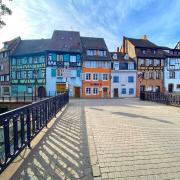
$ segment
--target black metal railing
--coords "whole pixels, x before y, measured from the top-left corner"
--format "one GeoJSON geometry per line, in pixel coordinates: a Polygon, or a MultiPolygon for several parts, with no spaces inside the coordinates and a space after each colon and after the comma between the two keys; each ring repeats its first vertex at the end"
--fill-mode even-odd
{"type": "Polygon", "coordinates": [[[151,101],[159,103],[161,103],[165,104],[170,105],[180,106],[180,94],[167,93],[153,92],[146,91],[142,91],[140,94],[140,99],[143,100],[151,101]]]}
{"type": "Polygon", "coordinates": [[[48,99],[46,98],[57,96],[58,94],[62,94],[68,91],[59,92],[55,91],[49,91],[45,96],[39,95],[37,96],[33,94],[26,94],[25,92],[23,93],[19,93],[16,95],[11,96],[9,95],[0,96],[0,102],[31,102],[38,101],[44,99],[48,99]]]}
{"type": "Polygon", "coordinates": [[[9,111],[0,115],[0,174],[8,165],[26,146],[30,147],[30,143],[33,138],[40,132],[42,128],[46,126],[47,128],[47,123],[55,116],[57,112],[63,108],[69,101],[69,96],[67,91],[66,93],[62,94],[43,100],[36,102],[33,103],[11,111],[9,111]]]}

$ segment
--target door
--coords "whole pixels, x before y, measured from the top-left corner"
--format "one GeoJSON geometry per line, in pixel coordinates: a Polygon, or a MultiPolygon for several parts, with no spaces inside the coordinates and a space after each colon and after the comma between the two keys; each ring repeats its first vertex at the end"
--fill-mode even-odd
{"type": "Polygon", "coordinates": [[[103,97],[108,97],[108,88],[107,87],[103,87],[103,97]]]}
{"type": "Polygon", "coordinates": [[[43,98],[41,97],[46,97],[46,91],[44,87],[42,86],[41,85],[38,89],[38,97],[43,98]]]}
{"type": "Polygon", "coordinates": [[[66,84],[64,83],[62,84],[56,84],[56,90],[57,94],[61,93],[66,91],[66,84]]]}
{"type": "Polygon", "coordinates": [[[114,97],[118,97],[118,88],[114,88],[114,97]]]}
{"type": "Polygon", "coordinates": [[[174,86],[173,84],[169,84],[168,87],[168,92],[171,93],[173,92],[174,86]]]}
{"type": "Polygon", "coordinates": [[[75,93],[75,97],[80,97],[80,87],[75,87],[74,89],[75,93]]]}

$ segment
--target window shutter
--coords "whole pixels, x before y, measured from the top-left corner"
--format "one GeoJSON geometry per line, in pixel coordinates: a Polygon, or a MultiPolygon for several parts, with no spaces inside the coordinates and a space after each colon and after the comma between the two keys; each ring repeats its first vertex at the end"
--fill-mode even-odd
{"type": "Polygon", "coordinates": [[[56,69],[51,69],[51,75],[52,77],[56,77],[56,69]]]}

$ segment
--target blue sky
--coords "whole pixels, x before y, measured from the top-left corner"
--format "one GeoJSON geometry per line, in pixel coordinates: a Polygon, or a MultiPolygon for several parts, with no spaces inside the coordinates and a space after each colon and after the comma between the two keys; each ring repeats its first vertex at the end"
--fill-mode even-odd
{"type": "Polygon", "coordinates": [[[4,0],[2,1],[6,2],[13,11],[12,16],[3,17],[7,24],[3,29],[0,29],[0,43],[20,35],[23,39],[46,38],[50,38],[54,29],[65,30],[71,30],[80,31],[82,36],[89,36],[102,37],[106,40],[107,45],[110,50],[115,50],[117,46],[121,45],[123,35],[130,37],[138,38],[144,34],[148,35],[148,39],[159,45],[174,47],[179,40],[180,42],[180,0],[171,0],[173,1],[165,0],[29,0],[31,1],[23,0],[14,0],[11,2],[4,0]]]}

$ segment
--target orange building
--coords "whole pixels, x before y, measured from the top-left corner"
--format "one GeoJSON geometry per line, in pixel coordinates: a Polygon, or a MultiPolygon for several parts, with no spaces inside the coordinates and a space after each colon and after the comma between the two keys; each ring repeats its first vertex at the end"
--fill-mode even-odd
{"type": "Polygon", "coordinates": [[[111,75],[111,58],[108,50],[104,40],[103,38],[102,38],[81,37],[81,39],[83,50],[82,61],[83,59],[82,68],[82,97],[87,98],[108,98],[110,97],[111,75]]]}

